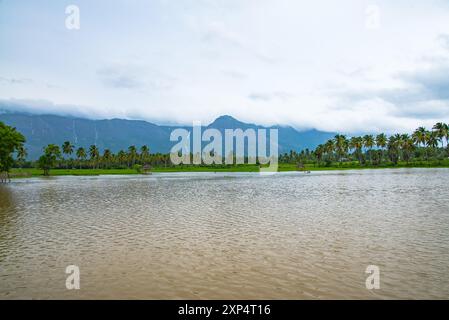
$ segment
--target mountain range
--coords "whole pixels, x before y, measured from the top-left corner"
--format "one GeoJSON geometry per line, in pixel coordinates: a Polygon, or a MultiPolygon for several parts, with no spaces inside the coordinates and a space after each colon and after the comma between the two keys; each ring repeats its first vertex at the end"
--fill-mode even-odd
{"type": "MultiPolygon", "coordinates": [[[[170,132],[176,128],[184,128],[190,131],[192,127],[159,125],[145,121],[139,120],[112,119],[98,120],[49,114],[37,114],[9,111],[1,111],[0,120],[6,124],[16,128],[26,137],[26,146],[29,159],[34,160],[40,156],[44,147],[50,143],[61,145],[66,141],[70,141],[76,148],[81,147],[87,148],[94,143],[100,150],[109,149],[113,152],[125,150],[131,145],[137,146],[148,145],[151,153],[168,153],[175,142],[170,141],[170,132]]],[[[278,129],[278,141],[280,154],[292,150],[299,151],[307,148],[313,149],[319,144],[324,142],[336,134],[314,130],[299,131],[290,126],[278,126],[266,127],[254,124],[242,122],[228,115],[219,117],[211,123],[203,128],[214,128],[223,133],[225,129],[267,129],[274,128],[278,129]]]]}

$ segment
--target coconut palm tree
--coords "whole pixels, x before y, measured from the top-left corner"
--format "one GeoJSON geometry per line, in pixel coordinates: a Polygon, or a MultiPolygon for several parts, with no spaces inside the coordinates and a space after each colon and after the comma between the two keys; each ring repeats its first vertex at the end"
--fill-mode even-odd
{"type": "Polygon", "coordinates": [[[137,158],[137,150],[135,146],[133,145],[128,148],[128,158],[130,165],[128,166],[133,167],[137,158]]]}
{"type": "Polygon", "coordinates": [[[447,124],[441,122],[437,122],[433,127],[434,132],[435,131],[437,136],[441,141],[441,147],[443,148],[444,139],[446,139],[446,143],[449,135],[449,128],[447,124]]]}
{"type": "Polygon", "coordinates": [[[387,136],[383,133],[381,133],[376,136],[376,146],[380,149],[380,153],[379,162],[380,164],[382,162],[384,150],[387,144],[387,136]]]}
{"type": "Polygon", "coordinates": [[[402,134],[399,141],[402,152],[403,159],[408,163],[411,157],[412,153],[415,148],[414,140],[407,134],[402,134]]]}
{"type": "MultiPolygon", "coordinates": [[[[65,141],[62,146],[62,153],[69,156],[73,153],[74,149],[74,147],[69,141],[65,141]]],[[[68,165],[66,162],[66,167],[67,169],[68,165]]]]}
{"type": "Polygon", "coordinates": [[[22,145],[20,145],[17,149],[16,154],[17,158],[17,162],[20,164],[20,168],[22,168],[22,166],[28,155],[26,148],[22,145]]]}
{"type": "Polygon", "coordinates": [[[356,143],[357,137],[353,136],[355,137],[351,137],[349,140],[349,146],[348,144],[350,151],[351,149],[354,154],[356,147],[356,143]]]}
{"type": "Polygon", "coordinates": [[[394,136],[395,141],[396,141],[399,148],[401,147],[403,140],[407,137],[402,134],[398,133],[397,132],[394,136]]]}
{"type": "Polygon", "coordinates": [[[445,138],[446,140],[446,148],[449,154],[449,124],[445,124],[446,132],[445,138]]]}
{"type": "Polygon", "coordinates": [[[81,162],[86,159],[87,155],[86,152],[84,148],[80,147],[81,148],[78,148],[76,152],[77,160],[78,160],[80,169],[81,169],[81,162]]]}
{"type": "Polygon", "coordinates": [[[391,161],[396,165],[398,163],[399,159],[399,155],[400,151],[399,146],[400,148],[400,141],[401,137],[400,134],[395,134],[397,135],[391,136],[389,138],[387,144],[387,153],[390,160],[391,161]]]}
{"type": "Polygon", "coordinates": [[[112,152],[108,149],[105,149],[103,153],[103,158],[102,156],[103,164],[104,166],[109,167],[110,163],[111,160],[113,156],[112,152]]]}
{"type": "Polygon", "coordinates": [[[144,145],[140,148],[141,155],[140,153],[140,158],[142,164],[145,164],[147,162],[149,155],[149,150],[148,146],[144,145]]]}
{"type": "Polygon", "coordinates": [[[387,141],[387,136],[383,133],[381,133],[376,136],[376,145],[377,147],[382,149],[386,147],[387,141]]]}
{"type": "Polygon", "coordinates": [[[170,161],[170,155],[166,154],[162,155],[162,162],[164,163],[164,167],[167,167],[167,165],[170,161]]]}
{"type": "Polygon", "coordinates": [[[370,163],[372,159],[371,153],[372,151],[372,149],[375,143],[373,135],[366,135],[364,136],[363,137],[363,144],[367,151],[369,158],[370,163]]]}
{"type": "Polygon", "coordinates": [[[412,135],[412,138],[416,144],[420,146],[420,145],[425,146],[426,140],[426,136],[428,132],[425,127],[420,127],[416,129],[412,135]]]}
{"type": "Polygon", "coordinates": [[[117,159],[118,159],[120,165],[122,165],[126,163],[127,159],[127,155],[125,151],[121,150],[120,150],[117,155],[117,159]]]}
{"type": "Polygon", "coordinates": [[[373,135],[366,135],[364,136],[363,137],[363,143],[365,148],[367,149],[371,149],[374,145],[375,143],[373,135]]]}
{"type": "Polygon", "coordinates": [[[321,162],[323,154],[324,154],[325,150],[324,145],[320,144],[321,145],[318,145],[314,152],[315,155],[317,160],[318,164],[321,162]]]}
{"type": "Polygon", "coordinates": [[[346,137],[346,136],[338,134],[337,134],[334,139],[334,143],[335,149],[336,152],[338,157],[338,160],[341,164],[343,157],[347,156],[346,155],[348,150],[348,141],[346,137]]]}
{"type": "Polygon", "coordinates": [[[68,141],[65,141],[62,146],[62,150],[63,154],[67,155],[71,155],[72,154],[74,150],[74,146],[68,141]]]}
{"type": "Polygon", "coordinates": [[[432,132],[427,132],[426,137],[426,146],[430,148],[431,148],[432,152],[438,145],[439,137],[437,131],[430,131],[432,132]]]}
{"type": "Polygon", "coordinates": [[[358,158],[359,164],[362,164],[363,158],[362,160],[362,155],[363,141],[362,137],[351,137],[350,141],[349,142],[349,147],[351,150],[355,150],[353,152],[353,154],[358,158]]]}
{"type": "Polygon", "coordinates": [[[332,160],[333,156],[334,148],[334,142],[333,140],[329,140],[325,143],[324,148],[324,149],[328,157],[328,159],[332,160]]]}
{"type": "Polygon", "coordinates": [[[91,145],[89,148],[89,152],[90,158],[93,163],[93,167],[96,168],[98,163],[99,153],[99,151],[96,145],[91,145]]]}

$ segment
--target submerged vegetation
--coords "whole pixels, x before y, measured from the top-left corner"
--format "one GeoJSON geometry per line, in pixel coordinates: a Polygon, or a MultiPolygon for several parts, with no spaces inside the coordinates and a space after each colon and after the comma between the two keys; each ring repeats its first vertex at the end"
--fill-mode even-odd
{"type": "MultiPolygon", "coordinates": [[[[155,153],[151,155],[149,146],[131,146],[126,150],[121,150],[115,153],[108,149],[100,150],[96,145],[92,145],[88,148],[73,145],[70,141],[66,141],[60,146],[53,144],[46,146],[41,157],[36,161],[26,161],[27,153],[24,147],[25,138],[13,128],[7,126],[0,122],[0,171],[7,175],[11,170],[12,176],[49,175],[87,175],[110,174],[133,174],[153,172],[205,171],[219,172],[223,171],[254,172],[259,171],[261,165],[257,164],[228,165],[224,164],[200,165],[175,165],[171,163],[169,154],[155,153]]],[[[422,167],[449,167],[449,129],[446,123],[437,123],[430,131],[421,126],[411,134],[396,134],[388,136],[384,134],[357,136],[350,137],[340,134],[320,145],[314,150],[293,151],[279,155],[279,171],[296,171],[373,168],[422,167]]]]}

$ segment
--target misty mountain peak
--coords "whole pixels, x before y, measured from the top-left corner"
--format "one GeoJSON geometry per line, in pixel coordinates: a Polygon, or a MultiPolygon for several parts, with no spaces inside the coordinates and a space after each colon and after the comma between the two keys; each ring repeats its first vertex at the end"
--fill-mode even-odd
{"type": "Polygon", "coordinates": [[[209,127],[220,128],[229,128],[231,129],[240,126],[248,126],[248,124],[244,123],[229,115],[224,115],[215,119],[209,126],[209,127]]]}
{"type": "MultiPolygon", "coordinates": [[[[26,137],[26,146],[30,159],[37,159],[42,153],[42,148],[51,143],[61,145],[66,141],[70,141],[78,147],[89,148],[91,144],[96,144],[100,150],[109,149],[115,153],[121,150],[125,150],[131,145],[141,146],[148,145],[153,153],[168,153],[173,144],[170,138],[170,133],[179,126],[163,126],[139,120],[112,119],[95,120],[82,118],[75,118],[67,116],[45,115],[9,112],[0,114],[0,120],[6,124],[14,127],[26,137]]],[[[334,133],[315,131],[306,131],[300,132],[290,127],[276,127],[279,131],[279,153],[307,148],[312,149],[335,135],[334,133]]],[[[222,115],[206,127],[218,129],[222,132],[226,129],[257,129],[266,127],[255,124],[242,122],[229,115],[222,115]]]]}

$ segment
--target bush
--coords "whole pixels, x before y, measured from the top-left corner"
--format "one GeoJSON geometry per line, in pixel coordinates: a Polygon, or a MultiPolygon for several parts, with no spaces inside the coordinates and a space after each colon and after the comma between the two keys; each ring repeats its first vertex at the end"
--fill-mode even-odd
{"type": "Polygon", "coordinates": [[[133,169],[137,171],[137,173],[140,173],[138,174],[142,173],[142,165],[138,164],[135,164],[133,167],[133,169]]]}

